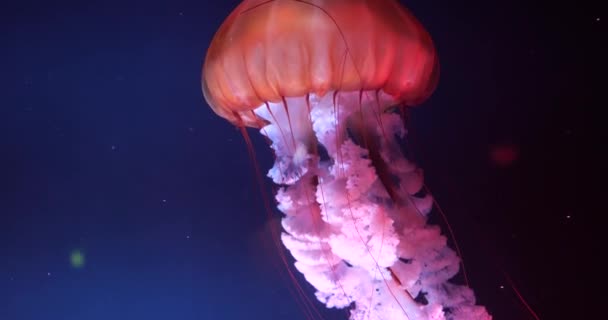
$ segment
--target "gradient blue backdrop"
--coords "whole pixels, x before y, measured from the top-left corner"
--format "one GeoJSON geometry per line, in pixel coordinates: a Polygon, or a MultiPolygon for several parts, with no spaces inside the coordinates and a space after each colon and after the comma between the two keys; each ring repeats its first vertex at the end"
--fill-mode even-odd
{"type": "MultiPolygon", "coordinates": [[[[0,114],[0,320],[193,319],[305,319],[289,290],[267,234],[269,225],[240,132],[212,113],[202,99],[199,82],[201,62],[214,31],[238,1],[129,1],[57,1],[5,2],[1,5],[0,114]],[[70,265],[70,252],[82,251],[86,262],[81,269],[70,265]]],[[[529,319],[501,273],[505,270],[543,319],[564,319],[579,312],[591,314],[580,307],[590,269],[594,243],[600,242],[589,230],[589,212],[581,209],[583,189],[577,181],[577,147],[584,125],[580,106],[600,107],[591,97],[593,86],[589,74],[599,60],[600,10],[582,2],[575,8],[538,2],[448,1],[409,1],[408,5],[433,35],[441,57],[442,77],[434,97],[412,113],[410,147],[416,161],[425,169],[428,185],[445,210],[460,243],[473,287],[497,319],[529,319]],[[519,158],[511,167],[498,168],[488,159],[491,147],[506,144],[519,148],[519,158]]],[[[272,156],[265,143],[251,130],[261,167],[268,170],[272,156]]],[[[344,313],[324,313],[325,319],[344,319],[344,313]]]]}

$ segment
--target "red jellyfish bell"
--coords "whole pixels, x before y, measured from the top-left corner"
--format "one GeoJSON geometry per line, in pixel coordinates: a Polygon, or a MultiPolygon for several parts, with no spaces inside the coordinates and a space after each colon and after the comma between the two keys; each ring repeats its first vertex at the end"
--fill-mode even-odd
{"type": "Polygon", "coordinates": [[[490,319],[484,307],[476,306],[472,289],[448,282],[459,271],[459,257],[448,246],[438,227],[427,224],[427,217],[432,208],[431,195],[418,195],[424,183],[421,171],[400,152],[399,142],[406,134],[400,115],[391,106],[408,106],[422,103],[434,90],[439,75],[438,59],[430,36],[412,14],[394,0],[272,0],[243,1],[228,17],[217,32],[207,52],[202,75],[203,92],[208,103],[217,114],[238,126],[256,127],[271,140],[277,160],[268,174],[281,187],[276,196],[279,210],[284,213],[281,240],[296,260],[295,266],[316,290],[316,298],[328,307],[351,308],[351,319],[490,319]]]}
{"type": "Polygon", "coordinates": [[[373,96],[377,92],[390,96],[394,101],[412,105],[420,103],[432,93],[438,78],[438,60],[431,38],[417,20],[396,1],[356,0],[310,1],[282,0],[268,1],[243,1],[230,15],[217,32],[208,50],[202,77],[205,96],[214,111],[232,122],[256,127],[260,125],[251,111],[267,102],[280,102],[287,97],[306,97],[309,93],[322,97],[328,93],[370,91],[373,96]]]}

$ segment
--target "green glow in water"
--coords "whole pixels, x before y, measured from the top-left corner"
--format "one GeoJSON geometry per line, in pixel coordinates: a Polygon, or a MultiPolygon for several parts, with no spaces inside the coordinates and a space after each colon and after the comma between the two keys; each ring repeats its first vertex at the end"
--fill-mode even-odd
{"type": "Polygon", "coordinates": [[[83,253],[79,250],[73,250],[70,254],[70,260],[71,266],[78,269],[83,267],[85,263],[85,258],[83,253]]]}

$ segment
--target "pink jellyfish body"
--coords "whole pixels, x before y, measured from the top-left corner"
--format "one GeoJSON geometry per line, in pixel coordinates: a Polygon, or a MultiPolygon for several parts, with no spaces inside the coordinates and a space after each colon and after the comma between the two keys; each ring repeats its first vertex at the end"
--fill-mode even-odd
{"type": "Polygon", "coordinates": [[[329,308],[350,308],[350,319],[491,319],[484,307],[475,305],[475,296],[470,288],[448,282],[459,270],[459,257],[448,245],[438,226],[427,225],[427,217],[433,206],[432,197],[419,192],[423,187],[423,172],[402,154],[399,142],[406,134],[402,117],[405,108],[423,102],[435,88],[439,73],[438,58],[430,36],[413,15],[394,0],[252,0],[244,1],[229,15],[215,35],[206,55],[202,75],[202,87],[207,102],[216,113],[237,126],[258,128],[270,141],[276,160],[268,175],[280,188],[276,195],[279,210],[283,213],[281,241],[296,260],[295,267],[316,290],[316,298],[329,308]]]}

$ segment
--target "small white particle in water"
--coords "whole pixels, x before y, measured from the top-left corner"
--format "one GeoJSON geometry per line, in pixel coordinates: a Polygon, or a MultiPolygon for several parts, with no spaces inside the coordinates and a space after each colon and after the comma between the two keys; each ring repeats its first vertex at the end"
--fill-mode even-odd
{"type": "Polygon", "coordinates": [[[499,286],[500,289],[504,289],[504,286],[502,285],[499,286]]]}
{"type": "Polygon", "coordinates": [[[116,150],[117,149],[116,145],[112,145],[111,148],[111,150],[116,150]]]}
{"type": "Polygon", "coordinates": [[[47,272],[47,276],[51,276],[51,273],[49,272],[47,272]]]}
{"type": "Polygon", "coordinates": [[[190,239],[190,236],[188,235],[185,237],[188,239],[190,239]]]}
{"type": "Polygon", "coordinates": [[[566,218],[569,219],[571,218],[571,215],[566,215],[566,218]]]}

